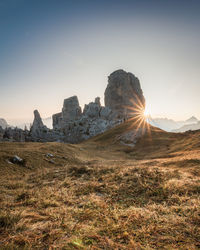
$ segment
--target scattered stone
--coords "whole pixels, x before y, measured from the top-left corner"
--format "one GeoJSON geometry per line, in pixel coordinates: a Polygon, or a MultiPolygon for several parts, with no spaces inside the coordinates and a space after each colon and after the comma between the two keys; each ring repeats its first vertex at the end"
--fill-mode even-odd
{"type": "Polygon", "coordinates": [[[55,164],[55,161],[51,159],[47,159],[45,158],[44,160],[52,164],[55,164]]]}
{"type": "Polygon", "coordinates": [[[55,161],[53,160],[49,160],[50,163],[55,164],[55,161]]]}
{"type": "Polygon", "coordinates": [[[10,160],[6,160],[7,163],[9,164],[13,164],[10,160]]]}
{"type": "Polygon", "coordinates": [[[16,164],[23,165],[24,164],[24,160],[18,156],[16,155],[13,157],[12,157],[9,161],[14,164],[16,164]]]}
{"type": "Polygon", "coordinates": [[[98,192],[94,194],[97,196],[102,197],[106,196],[103,194],[98,192]]]}
{"type": "Polygon", "coordinates": [[[54,155],[50,153],[47,153],[46,156],[49,157],[54,157],[54,155]]]}

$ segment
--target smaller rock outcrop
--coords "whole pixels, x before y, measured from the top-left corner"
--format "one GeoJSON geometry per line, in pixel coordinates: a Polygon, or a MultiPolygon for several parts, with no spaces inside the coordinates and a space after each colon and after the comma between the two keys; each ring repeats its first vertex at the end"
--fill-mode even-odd
{"type": "Polygon", "coordinates": [[[46,127],[43,123],[40,115],[37,109],[36,111],[35,109],[34,114],[34,120],[32,125],[30,129],[30,140],[33,141],[39,141],[43,142],[54,141],[63,141],[64,139],[64,133],[63,135],[62,131],[58,131],[52,130],[46,127]]]}
{"type": "Polygon", "coordinates": [[[44,125],[42,121],[41,117],[38,111],[39,110],[34,110],[34,119],[32,127],[32,129],[36,129],[44,127],[44,125]]]}
{"type": "Polygon", "coordinates": [[[10,127],[9,126],[5,119],[1,118],[0,119],[0,125],[2,128],[3,129],[8,128],[6,127],[10,127]]]}
{"type": "Polygon", "coordinates": [[[1,131],[0,130],[1,137],[0,135],[0,140],[4,141],[19,142],[23,142],[27,140],[25,139],[29,140],[27,139],[29,135],[29,131],[20,129],[21,128],[14,127],[16,128],[9,127],[4,130],[0,129],[1,131]]]}
{"type": "Polygon", "coordinates": [[[79,105],[78,98],[74,96],[64,100],[63,108],[61,113],[54,114],[52,117],[53,119],[53,127],[54,131],[63,131],[65,138],[65,142],[76,143],[80,142],[96,135],[104,132],[108,129],[122,121],[120,120],[112,120],[113,111],[107,107],[101,107],[100,97],[96,97],[94,102],[89,102],[91,103],[85,105],[82,114],[81,109],[79,105]]]}
{"type": "Polygon", "coordinates": [[[90,118],[99,118],[100,116],[101,106],[100,101],[100,97],[99,99],[95,98],[95,102],[90,102],[88,105],[86,104],[83,111],[83,115],[84,115],[90,118]]]}
{"type": "Polygon", "coordinates": [[[34,120],[30,130],[31,132],[32,137],[34,138],[43,137],[44,133],[47,133],[47,129],[48,130],[46,126],[43,123],[40,115],[38,111],[39,110],[34,110],[34,120]]]}
{"type": "Polygon", "coordinates": [[[100,97],[96,97],[95,99],[95,103],[99,105],[100,106],[101,106],[100,97]]]}
{"type": "Polygon", "coordinates": [[[77,96],[72,96],[72,97],[65,99],[64,102],[62,112],[62,119],[63,123],[76,120],[80,118],[81,114],[81,107],[79,106],[79,102],[77,96]]]}

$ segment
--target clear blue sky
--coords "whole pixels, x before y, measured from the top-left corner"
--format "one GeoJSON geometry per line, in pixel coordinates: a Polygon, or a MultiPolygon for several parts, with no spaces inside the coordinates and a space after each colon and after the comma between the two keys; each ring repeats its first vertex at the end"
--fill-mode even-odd
{"type": "Polygon", "coordinates": [[[133,73],[139,77],[146,100],[148,110],[152,116],[159,116],[177,119],[185,119],[194,114],[200,119],[200,34],[199,30],[200,24],[200,0],[194,0],[115,0],[0,0],[0,116],[8,120],[15,119],[32,119],[32,111],[37,108],[43,117],[47,117],[61,110],[64,98],[74,95],[78,96],[81,106],[93,100],[96,96],[100,96],[103,104],[104,91],[107,84],[107,76],[113,71],[120,68],[133,73]]]}

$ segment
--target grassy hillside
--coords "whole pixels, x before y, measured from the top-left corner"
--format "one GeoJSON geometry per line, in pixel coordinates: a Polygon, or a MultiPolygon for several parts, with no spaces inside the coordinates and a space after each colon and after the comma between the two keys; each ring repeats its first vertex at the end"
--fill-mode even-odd
{"type": "Polygon", "coordinates": [[[134,147],[130,147],[120,144],[119,136],[125,132],[131,130],[131,122],[127,122],[113,129],[86,142],[76,145],[56,143],[0,143],[0,249],[196,249],[200,248],[200,159],[200,132],[191,132],[182,134],[168,133],[151,126],[151,134],[144,134],[134,147]],[[23,165],[11,164],[7,162],[13,155],[18,155],[25,160],[23,165]]]}

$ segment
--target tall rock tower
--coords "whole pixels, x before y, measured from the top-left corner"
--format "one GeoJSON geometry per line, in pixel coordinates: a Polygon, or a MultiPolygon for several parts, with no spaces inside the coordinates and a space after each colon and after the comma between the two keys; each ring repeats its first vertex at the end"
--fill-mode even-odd
{"type": "Polygon", "coordinates": [[[106,89],[104,95],[105,106],[109,108],[115,113],[117,117],[115,118],[125,118],[125,119],[133,117],[139,113],[142,113],[145,107],[145,100],[140,84],[139,79],[136,77],[131,73],[120,69],[111,73],[109,77],[108,78],[108,84],[106,89]]]}

